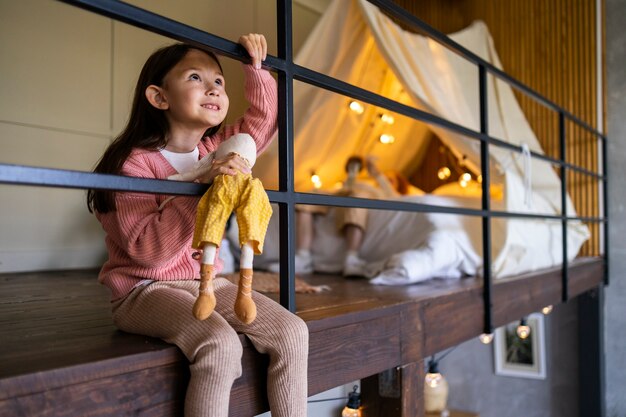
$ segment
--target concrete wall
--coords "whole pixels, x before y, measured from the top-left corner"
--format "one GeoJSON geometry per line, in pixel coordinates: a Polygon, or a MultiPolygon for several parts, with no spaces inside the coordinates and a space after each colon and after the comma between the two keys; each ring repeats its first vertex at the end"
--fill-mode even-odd
{"type": "Polygon", "coordinates": [[[606,376],[605,381],[607,417],[626,417],[626,257],[626,219],[625,215],[626,199],[626,188],[623,181],[626,175],[626,120],[624,116],[626,111],[626,32],[623,25],[626,20],[626,2],[622,0],[606,0],[606,39],[607,91],[607,129],[609,137],[608,160],[610,179],[609,187],[610,245],[609,255],[610,285],[605,292],[605,306],[604,315],[606,376]]]}
{"type": "Polygon", "coordinates": [[[577,305],[576,300],[555,307],[552,313],[544,317],[546,365],[546,379],[536,379],[495,375],[494,348],[493,344],[485,345],[475,338],[460,345],[441,361],[440,370],[449,382],[449,408],[475,412],[482,417],[573,417],[578,415],[578,405],[576,401],[564,401],[565,398],[576,399],[578,394],[577,305]]]}

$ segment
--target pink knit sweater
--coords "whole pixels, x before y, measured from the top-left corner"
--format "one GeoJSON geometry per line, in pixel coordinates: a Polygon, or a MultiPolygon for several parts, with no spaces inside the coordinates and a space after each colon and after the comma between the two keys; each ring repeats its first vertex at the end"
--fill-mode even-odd
{"type": "MultiPolygon", "coordinates": [[[[158,207],[170,196],[127,192],[118,192],[115,197],[117,209],[104,214],[95,213],[106,233],[106,242],[109,258],[103,266],[98,280],[112,291],[112,300],[123,298],[142,280],[178,280],[199,278],[200,265],[191,243],[194,228],[196,207],[200,197],[179,196],[171,200],[159,211],[158,207]]],[[[217,148],[220,142],[234,134],[241,132],[249,133],[256,141],[258,154],[266,149],[277,129],[277,91],[275,81],[266,70],[255,70],[252,66],[244,65],[244,71],[246,76],[245,93],[250,105],[244,116],[215,135],[203,138],[198,146],[200,158],[217,148]]],[[[145,178],[163,179],[177,173],[158,150],[148,150],[134,149],[122,168],[123,175],[145,178]]]]}

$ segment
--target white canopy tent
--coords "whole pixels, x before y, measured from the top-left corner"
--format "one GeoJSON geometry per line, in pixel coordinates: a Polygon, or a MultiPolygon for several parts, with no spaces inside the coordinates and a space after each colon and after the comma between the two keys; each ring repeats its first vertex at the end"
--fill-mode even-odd
{"type": "MultiPolygon", "coordinates": [[[[322,17],[296,58],[296,63],[441,117],[474,130],[479,130],[479,96],[477,68],[434,40],[404,30],[374,6],[364,0],[335,0],[322,17]]],[[[422,162],[430,135],[434,132],[458,158],[466,156],[466,165],[476,173],[480,172],[480,143],[461,136],[448,130],[396,115],[393,127],[379,121],[380,109],[366,104],[361,115],[348,109],[349,98],[298,82],[294,88],[295,172],[296,191],[309,191],[311,172],[315,171],[329,187],[344,178],[343,164],[352,153],[378,155],[382,169],[394,169],[407,173],[422,162]],[[377,143],[378,135],[389,132],[396,138],[393,146],[377,143]]],[[[561,214],[561,181],[550,165],[495,146],[490,146],[490,162],[492,183],[503,185],[504,198],[493,206],[516,213],[561,214]]],[[[561,222],[552,220],[494,219],[492,240],[494,277],[502,277],[559,264],[562,260],[561,222]]],[[[538,153],[543,152],[508,84],[488,76],[488,122],[490,135],[538,153]]],[[[476,22],[469,27],[449,37],[496,67],[502,68],[485,23],[476,22]]],[[[277,152],[274,147],[260,159],[255,172],[269,188],[275,185],[277,152]]],[[[567,237],[569,260],[573,259],[589,235],[587,227],[579,222],[569,222],[567,237]]],[[[482,250],[476,227],[467,225],[480,219],[474,218],[462,222],[474,252],[480,257],[482,250]]],[[[574,204],[567,198],[567,215],[575,216],[574,204]]],[[[447,216],[440,216],[432,224],[445,224],[447,216]]]]}

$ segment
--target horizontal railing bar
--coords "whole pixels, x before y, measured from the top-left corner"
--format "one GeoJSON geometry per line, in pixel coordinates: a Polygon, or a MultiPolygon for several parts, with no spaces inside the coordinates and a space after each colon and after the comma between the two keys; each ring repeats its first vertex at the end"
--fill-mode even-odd
{"type": "MultiPolygon", "coordinates": [[[[522,147],[479,132],[430,113],[404,104],[329,76],[294,64],[293,73],[295,79],[326,90],[366,102],[372,105],[378,106],[405,116],[425,122],[434,124],[470,138],[482,141],[488,140],[490,144],[517,152],[521,154],[523,151],[522,147]]],[[[601,179],[601,175],[587,170],[581,167],[532,151],[531,156],[539,160],[543,160],[555,165],[561,166],[601,179]]]]}
{"type": "MultiPolygon", "coordinates": [[[[351,197],[338,196],[329,194],[295,193],[291,196],[286,193],[268,190],[267,192],[272,202],[285,202],[290,201],[295,204],[302,204],[317,205],[337,207],[352,207],[372,209],[390,210],[429,213],[451,214],[477,216],[484,217],[503,217],[550,220],[587,221],[603,222],[603,218],[585,217],[577,217],[575,216],[567,217],[555,215],[528,213],[474,209],[458,207],[453,207],[394,200],[379,200],[351,197]]],[[[439,196],[438,197],[445,198],[445,196],[439,196]]]]}
{"type": "MultiPolygon", "coordinates": [[[[197,196],[203,195],[209,185],[187,182],[140,178],[78,171],[5,164],[0,164],[0,183],[7,184],[82,189],[92,189],[146,193],[197,196]]],[[[360,208],[467,215],[487,217],[510,217],[521,218],[578,220],[588,222],[604,222],[604,217],[571,217],[500,211],[493,211],[488,212],[478,209],[441,206],[394,200],[378,200],[320,194],[283,192],[266,190],[271,202],[284,203],[322,205],[342,207],[356,207],[360,208]]]]}
{"type": "MultiPolygon", "coordinates": [[[[218,53],[248,64],[249,58],[243,47],[239,44],[132,5],[117,1],[93,0],[58,0],[174,39],[212,50],[218,53]]],[[[293,70],[294,78],[339,94],[350,96],[404,115],[411,118],[435,124],[463,135],[483,141],[490,140],[493,145],[504,147],[522,153],[522,147],[485,135],[427,112],[416,109],[334,78],[269,55],[264,63],[267,68],[284,71],[288,64],[293,70]]],[[[532,156],[559,165],[564,164],[570,169],[578,170],[583,168],[532,152],[532,156]]],[[[600,136],[605,137],[557,105],[558,110],[573,121],[600,136]]],[[[480,63],[489,69],[490,64],[454,42],[449,40],[479,60],[473,63],[480,63]]],[[[436,31],[421,21],[417,20],[431,31],[438,33],[444,40],[449,38],[436,31]]],[[[493,66],[492,68],[514,81],[518,82],[493,66]]]]}
{"type": "Polygon", "coordinates": [[[202,195],[209,185],[195,183],[165,180],[140,178],[117,175],[58,169],[5,164],[0,164],[0,183],[8,184],[85,189],[92,189],[148,193],[182,195],[202,195]]]}
{"type": "MultiPolygon", "coordinates": [[[[438,125],[462,135],[481,140],[485,140],[488,137],[479,132],[466,127],[433,114],[399,102],[362,88],[313,70],[294,64],[293,73],[295,79],[317,87],[371,104],[417,120],[438,125]]],[[[508,146],[515,146],[508,143],[504,142],[508,146]]]]}
{"type": "Polygon", "coordinates": [[[451,50],[457,53],[467,60],[478,66],[482,65],[492,74],[502,80],[556,112],[562,112],[566,117],[605,140],[605,136],[600,132],[568,111],[562,108],[553,102],[493,65],[453,40],[446,35],[438,31],[431,26],[409,13],[401,7],[388,0],[366,0],[384,11],[389,15],[399,20],[413,29],[425,32],[430,37],[451,50]]]}
{"type": "Polygon", "coordinates": [[[601,140],[603,143],[607,141],[607,136],[595,128],[591,126],[577,117],[563,109],[561,109],[562,114],[563,112],[564,117],[570,120],[577,125],[581,127],[601,140]]]}

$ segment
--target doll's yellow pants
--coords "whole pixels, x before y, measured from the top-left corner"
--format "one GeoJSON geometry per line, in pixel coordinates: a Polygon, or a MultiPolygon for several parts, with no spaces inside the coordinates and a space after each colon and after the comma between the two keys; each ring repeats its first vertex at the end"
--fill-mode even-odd
{"type": "Polygon", "coordinates": [[[211,243],[219,247],[223,236],[226,223],[231,213],[235,212],[239,228],[239,234],[240,246],[250,241],[256,255],[262,253],[265,234],[272,212],[268,197],[260,180],[253,178],[251,174],[244,174],[239,172],[235,175],[219,175],[201,199],[197,207],[196,222],[192,246],[196,248],[201,248],[207,243],[211,243]]]}

